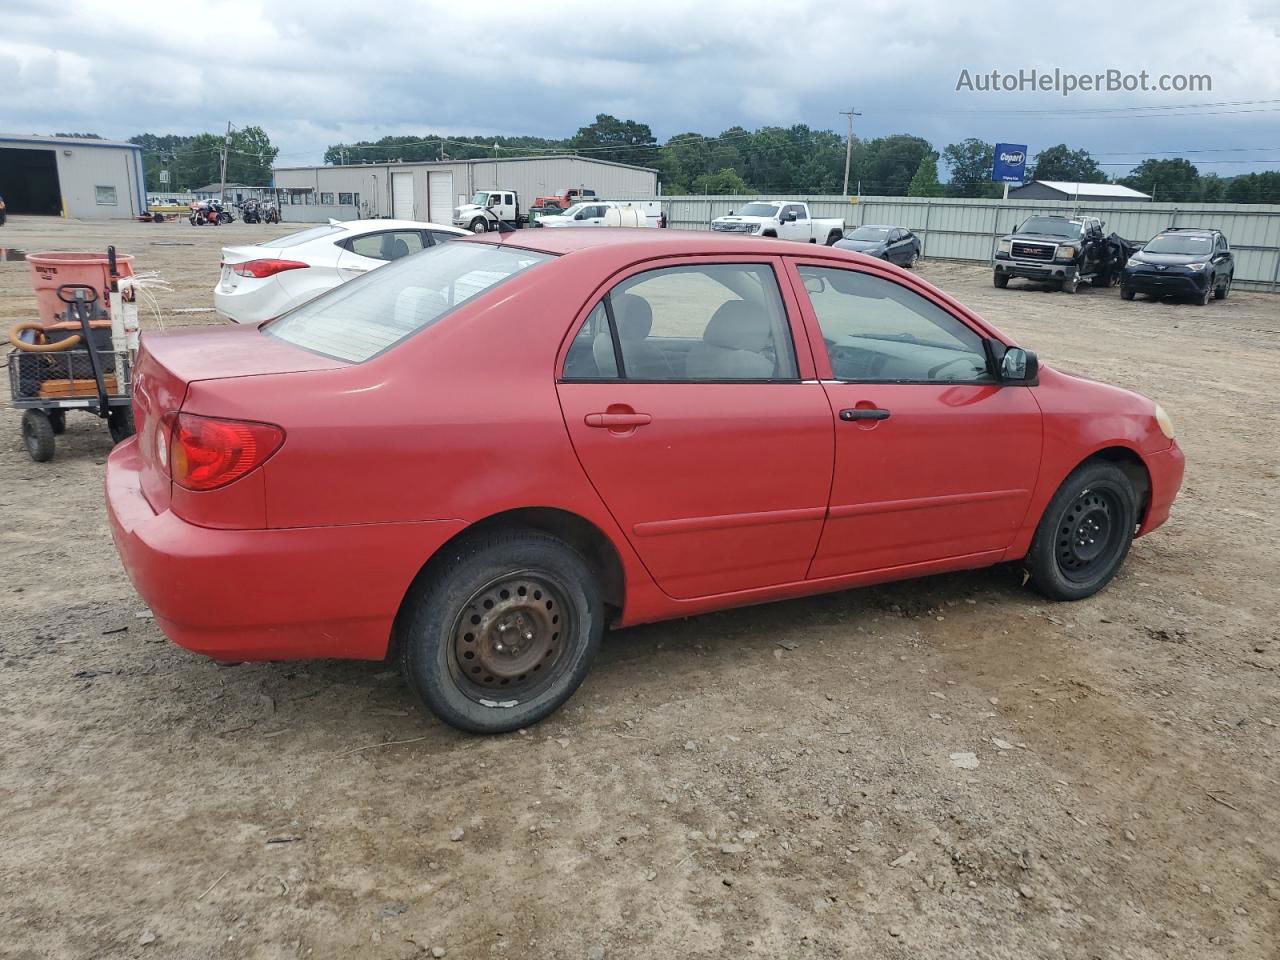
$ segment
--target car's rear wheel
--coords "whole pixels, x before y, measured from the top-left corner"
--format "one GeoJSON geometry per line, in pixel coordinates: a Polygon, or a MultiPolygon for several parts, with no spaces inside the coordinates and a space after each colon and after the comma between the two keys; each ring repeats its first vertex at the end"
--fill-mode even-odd
{"type": "Polygon", "coordinates": [[[997,288],[1007,288],[1009,282],[1009,278],[1008,274],[1002,273],[997,271],[993,273],[993,285],[997,288]]]}
{"type": "Polygon", "coordinates": [[[1045,509],[1024,563],[1031,576],[1032,585],[1045,596],[1055,600],[1079,600],[1097,593],[1115,576],[1127,555],[1137,524],[1137,498],[1132,482],[1120,467],[1108,461],[1095,460],[1084,463],[1068,476],[1045,509]]]}
{"type": "Polygon", "coordinates": [[[588,672],[599,647],[606,619],[599,587],[583,557],[564,542],[535,530],[516,530],[479,536],[462,542],[442,565],[429,570],[409,599],[400,636],[402,668],[408,683],[440,720],[460,729],[477,733],[501,733],[529,726],[554,712],[573,694],[588,672]]]}

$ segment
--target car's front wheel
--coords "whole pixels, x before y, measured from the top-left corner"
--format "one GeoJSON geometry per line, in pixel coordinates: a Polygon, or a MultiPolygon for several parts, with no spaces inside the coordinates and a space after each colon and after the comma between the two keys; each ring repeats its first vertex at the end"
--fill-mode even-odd
{"type": "Polygon", "coordinates": [[[995,270],[993,273],[993,285],[997,288],[1007,288],[1009,281],[1009,275],[995,270]]]}
{"type": "Polygon", "coordinates": [[[399,638],[402,668],[408,684],[442,721],[473,733],[499,733],[519,729],[540,721],[560,707],[583,681],[599,648],[605,624],[605,611],[597,582],[584,558],[565,542],[535,530],[513,530],[464,539],[442,563],[432,566],[409,598],[399,638]]]}
{"type": "Polygon", "coordinates": [[[475,234],[482,234],[488,231],[488,225],[486,220],[482,218],[478,218],[473,220],[470,226],[471,232],[475,234]]]}
{"type": "Polygon", "coordinates": [[[1031,577],[1032,585],[1041,593],[1053,600],[1080,600],[1095,594],[1115,576],[1127,555],[1137,524],[1138,502],[1132,482],[1120,467],[1110,461],[1094,460],[1083,464],[1068,476],[1045,509],[1024,563],[1031,577]]]}
{"type": "Polygon", "coordinates": [[[1130,301],[1135,300],[1135,292],[1132,288],[1122,284],[1120,290],[1120,295],[1123,300],[1130,301]]]}
{"type": "Polygon", "coordinates": [[[1228,275],[1222,285],[1214,290],[1214,298],[1221,300],[1226,299],[1229,294],[1233,278],[1233,275],[1228,275]]]}

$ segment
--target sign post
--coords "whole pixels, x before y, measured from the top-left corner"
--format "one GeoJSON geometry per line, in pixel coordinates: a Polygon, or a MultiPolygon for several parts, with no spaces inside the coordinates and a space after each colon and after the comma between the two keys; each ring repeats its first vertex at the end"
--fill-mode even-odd
{"type": "Polygon", "coordinates": [[[1008,183],[1025,183],[1025,172],[1027,153],[1027,145],[997,143],[994,149],[991,180],[1004,184],[1004,199],[1008,199],[1008,183]]]}

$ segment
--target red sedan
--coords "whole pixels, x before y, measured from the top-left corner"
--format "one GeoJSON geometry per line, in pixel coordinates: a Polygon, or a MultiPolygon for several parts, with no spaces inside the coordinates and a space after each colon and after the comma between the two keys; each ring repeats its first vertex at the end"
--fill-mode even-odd
{"type": "Polygon", "coordinates": [[[591,665],[605,628],[1020,559],[1043,595],[1064,601],[1093,595],[1116,574],[1133,540],[1165,522],[1181,481],[1184,460],[1163,410],[1137,394],[1049,369],[965,307],[909,272],[844,250],[708,233],[574,229],[530,231],[452,242],[388,265],[263,325],[147,335],[136,373],[137,436],[112,451],[106,489],[115,540],[129,574],[166,634],[182,646],[217,658],[247,660],[335,657],[399,660],[410,685],[445,722],[479,733],[512,730],[544,718],[572,695],[591,665]]]}

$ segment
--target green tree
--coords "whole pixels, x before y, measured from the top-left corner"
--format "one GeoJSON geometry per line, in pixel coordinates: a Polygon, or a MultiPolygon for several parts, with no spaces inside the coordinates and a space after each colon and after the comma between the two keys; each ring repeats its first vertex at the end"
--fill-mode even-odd
{"type": "Polygon", "coordinates": [[[1183,201],[1201,199],[1202,193],[1199,172],[1195,166],[1185,159],[1152,159],[1143,160],[1128,176],[1121,178],[1120,183],[1153,196],[1156,200],[1183,201]]]}
{"type": "Polygon", "coordinates": [[[1000,196],[1003,188],[991,181],[994,158],[994,145],[976,138],[969,138],[961,142],[945,146],[942,155],[948,168],[949,178],[946,188],[946,195],[954,197],[970,197],[991,198],[1000,196]]]}
{"type": "Polygon", "coordinates": [[[570,148],[593,158],[650,167],[655,166],[658,159],[656,140],[647,124],[621,120],[608,114],[598,114],[592,124],[580,128],[569,142],[570,148]]]}
{"type": "Polygon", "coordinates": [[[692,186],[692,193],[700,195],[738,195],[753,192],[749,186],[733,168],[727,167],[711,174],[704,174],[695,179],[692,186]]]}
{"type": "Polygon", "coordinates": [[[926,140],[912,135],[898,134],[865,142],[865,152],[857,167],[857,179],[861,181],[862,192],[866,195],[899,196],[906,195],[909,183],[924,157],[933,154],[931,145],[926,140]]]}
{"type": "Polygon", "coordinates": [[[1036,157],[1034,165],[1027,174],[1029,180],[1040,180],[1091,183],[1107,183],[1107,177],[1086,149],[1071,150],[1066,144],[1058,144],[1041,150],[1036,157]]]}
{"type": "Polygon", "coordinates": [[[938,180],[937,157],[936,153],[930,152],[920,162],[908,187],[907,196],[914,197],[935,197],[942,196],[942,187],[938,180]]]}

